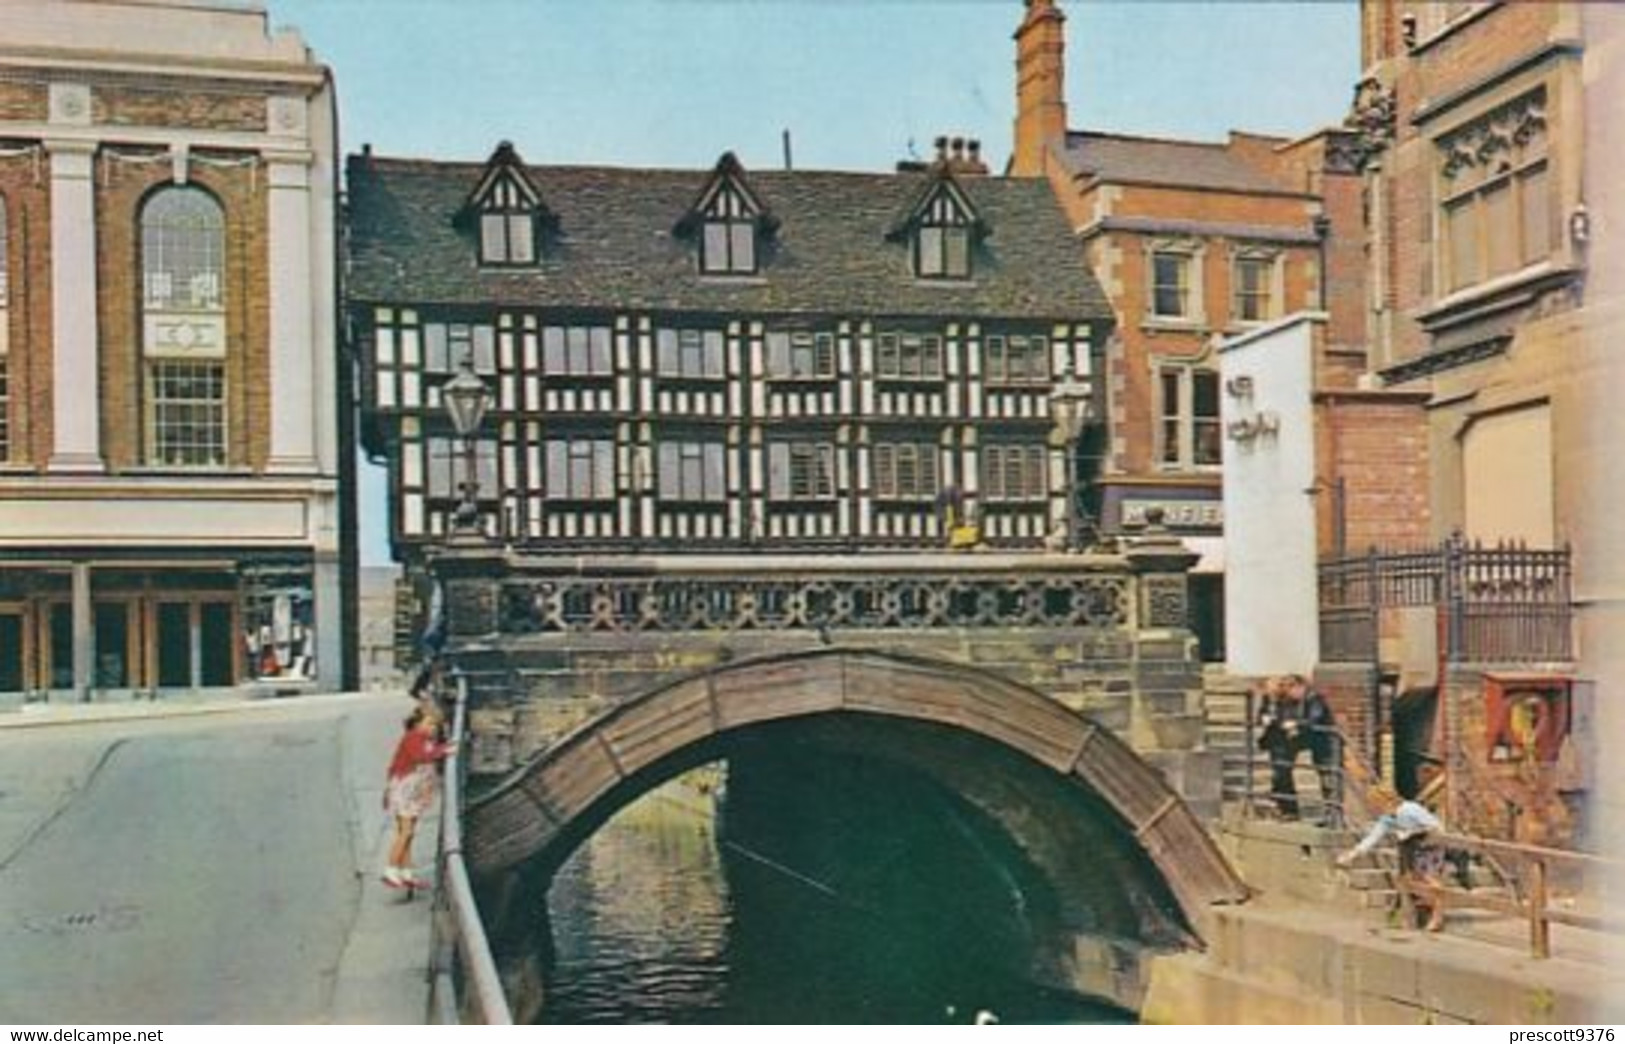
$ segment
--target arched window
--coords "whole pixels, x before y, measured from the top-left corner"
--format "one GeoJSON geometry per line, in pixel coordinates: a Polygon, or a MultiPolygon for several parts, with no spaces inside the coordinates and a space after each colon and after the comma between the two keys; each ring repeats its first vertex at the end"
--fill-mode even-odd
{"type": "Polygon", "coordinates": [[[142,253],[143,422],[145,463],[168,467],[205,467],[225,465],[227,456],[226,318],[224,300],[225,221],[220,204],[204,190],[190,186],[168,186],[157,191],[145,202],[140,218],[142,253]]]}
{"type": "Polygon", "coordinates": [[[0,193],[0,463],[6,462],[11,457],[11,409],[9,347],[10,319],[9,310],[9,244],[7,202],[4,195],[0,193]]]}

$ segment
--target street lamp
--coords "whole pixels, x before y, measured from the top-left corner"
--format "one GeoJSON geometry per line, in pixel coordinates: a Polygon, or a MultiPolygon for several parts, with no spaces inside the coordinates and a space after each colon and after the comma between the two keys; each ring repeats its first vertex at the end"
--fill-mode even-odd
{"type": "Polygon", "coordinates": [[[1056,384],[1050,393],[1051,411],[1056,436],[1065,447],[1066,515],[1066,548],[1072,551],[1083,550],[1093,542],[1093,524],[1083,503],[1083,490],[1079,481],[1078,448],[1083,434],[1091,417],[1091,388],[1085,383],[1067,377],[1056,384]]]}
{"type": "Polygon", "coordinates": [[[442,391],[443,401],[455,431],[462,441],[464,464],[463,480],[460,485],[461,501],[454,516],[454,530],[460,533],[471,533],[477,529],[478,517],[477,495],[478,485],[475,438],[491,400],[491,394],[485,383],[474,373],[466,356],[460,364],[456,376],[444,385],[442,391]]]}

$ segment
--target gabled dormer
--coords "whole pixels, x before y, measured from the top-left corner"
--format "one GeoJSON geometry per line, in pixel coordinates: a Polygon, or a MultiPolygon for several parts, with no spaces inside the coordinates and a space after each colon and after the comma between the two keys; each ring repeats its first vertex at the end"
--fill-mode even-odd
{"type": "Polygon", "coordinates": [[[777,223],[749,183],[744,169],[731,151],[722,156],[701,192],[674,230],[677,235],[695,241],[699,273],[710,276],[755,275],[760,269],[764,244],[777,228],[777,223]]]}
{"type": "Polygon", "coordinates": [[[888,238],[909,243],[911,269],[917,278],[929,280],[967,280],[974,275],[974,257],[977,246],[989,231],[968,195],[945,165],[935,165],[925,187],[903,219],[892,228],[888,238]]]}
{"type": "Polygon", "coordinates": [[[545,233],[555,225],[555,218],[542,201],[540,193],[512,144],[503,140],[492,154],[478,183],[465,202],[461,218],[477,230],[479,262],[482,266],[529,266],[538,262],[545,233]]]}

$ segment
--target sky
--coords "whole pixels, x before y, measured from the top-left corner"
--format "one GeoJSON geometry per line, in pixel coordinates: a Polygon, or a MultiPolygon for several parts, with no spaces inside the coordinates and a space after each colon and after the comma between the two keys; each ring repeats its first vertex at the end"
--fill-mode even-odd
{"type": "MultiPolygon", "coordinates": [[[[748,170],[782,166],[785,130],[797,168],[885,171],[904,158],[929,158],[936,135],[976,137],[995,170],[1008,158],[1014,109],[1014,31],[1023,14],[1022,0],[264,0],[272,25],[297,27],[318,58],[333,69],[339,98],[341,149],[353,153],[369,142],[379,154],[479,161],[505,138],[531,163],[710,168],[724,151],[734,151],[748,170]]],[[[1071,128],[1218,141],[1232,128],[1297,137],[1343,119],[1359,75],[1357,3],[1151,2],[1145,0],[1063,0],[1067,39],[1066,90],[1071,128]]],[[[363,564],[389,561],[383,483],[377,469],[364,468],[361,515],[363,564]]]]}

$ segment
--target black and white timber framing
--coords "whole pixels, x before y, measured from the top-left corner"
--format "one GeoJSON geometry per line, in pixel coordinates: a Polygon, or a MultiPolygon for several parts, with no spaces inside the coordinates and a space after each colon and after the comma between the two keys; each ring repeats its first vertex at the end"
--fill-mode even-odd
{"type": "Polygon", "coordinates": [[[976,522],[989,546],[1038,548],[1065,524],[1071,469],[1051,411],[1051,390],[1062,379],[1093,386],[1111,314],[1045,181],[953,172],[945,166],[892,174],[779,171],[747,173],[729,153],[710,171],[526,166],[506,142],[483,165],[351,156],[348,167],[350,340],[362,369],[366,448],[388,461],[396,553],[444,541],[463,481],[463,456],[441,403],[440,388],[465,360],[492,390],[492,404],[476,443],[480,524],[493,540],[538,551],[941,548],[950,507],[976,522]]]}

